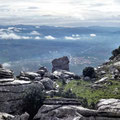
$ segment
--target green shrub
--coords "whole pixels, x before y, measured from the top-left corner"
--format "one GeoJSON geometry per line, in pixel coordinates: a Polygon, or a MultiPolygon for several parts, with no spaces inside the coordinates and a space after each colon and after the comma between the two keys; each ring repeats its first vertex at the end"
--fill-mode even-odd
{"type": "Polygon", "coordinates": [[[83,71],[83,75],[84,77],[88,77],[92,78],[95,77],[95,71],[93,67],[86,67],[83,71]]]}
{"type": "Polygon", "coordinates": [[[38,111],[41,106],[42,106],[45,99],[45,95],[41,90],[41,88],[37,87],[33,86],[35,87],[31,87],[31,89],[27,90],[27,91],[23,98],[23,110],[21,111],[26,112],[30,114],[30,119],[28,120],[32,120],[34,116],[38,111]]]}

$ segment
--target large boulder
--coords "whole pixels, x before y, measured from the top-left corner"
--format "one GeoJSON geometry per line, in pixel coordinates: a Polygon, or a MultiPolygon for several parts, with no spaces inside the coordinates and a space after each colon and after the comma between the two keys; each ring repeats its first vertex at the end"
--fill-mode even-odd
{"type": "Polygon", "coordinates": [[[15,80],[12,82],[8,82],[0,83],[0,112],[11,113],[19,113],[21,111],[22,107],[23,106],[21,106],[24,95],[26,94],[29,89],[30,91],[32,87],[37,88],[41,88],[39,89],[44,90],[44,87],[42,83],[40,82],[23,81],[21,81],[23,80],[15,80]]]}
{"type": "Polygon", "coordinates": [[[47,90],[51,90],[55,89],[54,84],[54,82],[49,78],[43,78],[41,81],[41,82],[44,86],[46,91],[47,90]]]}
{"type": "Polygon", "coordinates": [[[67,56],[62,57],[57,59],[54,59],[52,62],[52,67],[53,65],[52,72],[54,72],[56,70],[65,70],[69,71],[69,60],[67,56]]]}

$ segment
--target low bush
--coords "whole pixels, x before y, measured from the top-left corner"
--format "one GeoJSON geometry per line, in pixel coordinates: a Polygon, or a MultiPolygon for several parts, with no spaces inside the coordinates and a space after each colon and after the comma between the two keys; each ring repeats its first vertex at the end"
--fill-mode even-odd
{"type": "Polygon", "coordinates": [[[35,87],[31,87],[31,89],[27,90],[27,91],[23,98],[23,110],[21,111],[29,113],[30,117],[29,120],[32,120],[34,116],[38,111],[41,106],[42,106],[45,99],[45,94],[44,94],[42,90],[41,92],[41,88],[37,87],[33,86],[35,87]]]}
{"type": "Polygon", "coordinates": [[[83,76],[86,77],[94,78],[95,76],[95,71],[93,67],[86,67],[83,71],[83,76]]]}

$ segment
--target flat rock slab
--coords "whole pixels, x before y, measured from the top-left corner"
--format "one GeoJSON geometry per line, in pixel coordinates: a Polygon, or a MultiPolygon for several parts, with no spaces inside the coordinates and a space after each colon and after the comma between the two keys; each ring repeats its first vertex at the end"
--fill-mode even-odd
{"type": "Polygon", "coordinates": [[[9,78],[7,79],[0,79],[0,83],[9,82],[13,82],[14,80],[14,78],[9,78]]]}

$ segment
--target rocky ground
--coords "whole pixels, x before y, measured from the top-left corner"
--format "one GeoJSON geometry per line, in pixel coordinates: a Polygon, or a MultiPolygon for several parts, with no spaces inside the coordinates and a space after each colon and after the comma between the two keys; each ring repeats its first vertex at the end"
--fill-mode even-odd
{"type": "Polygon", "coordinates": [[[83,70],[83,75],[79,76],[69,71],[69,60],[66,56],[58,59],[53,60],[52,63],[53,67],[52,72],[48,71],[46,67],[41,67],[38,71],[34,72],[29,72],[21,71],[19,76],[15,76],[13,70],[8,70],[4,68],[0,64],[0,120],[120,120],[120,62],[120,54],[113,57],[108,62],[96,68],[88,67],[83,70]],[[28,107],[28,111],[27,110],[23,112],[24,98],[29,95],[26,104],[30,103],[28,107]],[[42,106],[37,106],[40,102],[38,98],[41,97],[42,94],[43,93],[45,97],[44,101],[41,102],[42,106]],[[34,112],[34,116],[31,117],[30,110],[34,112]],[[33,111],[32,106],[37,109],[37,112],[33,111]],[[92,109],[90,109],[90,105],[92,105],[92,109]],[[42,91],[41,94],[38,90],[42,91]],[[38,91],[37,93],[33,91],[38,91]]]}

